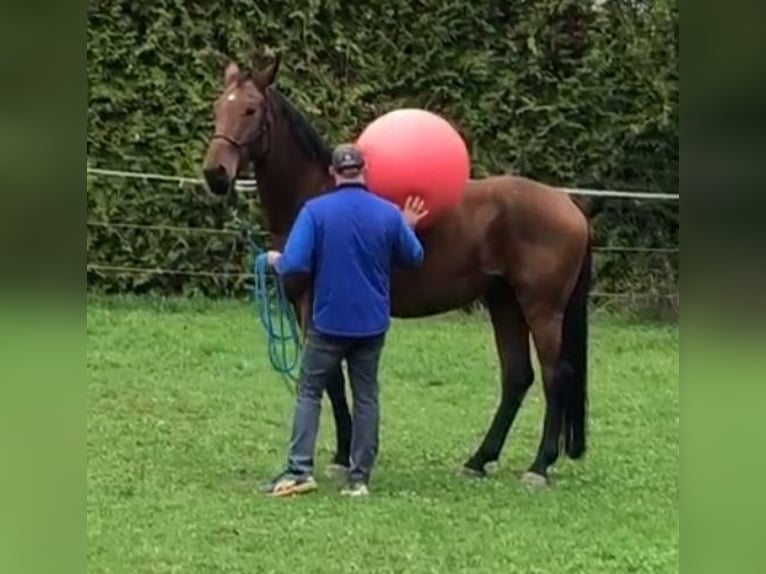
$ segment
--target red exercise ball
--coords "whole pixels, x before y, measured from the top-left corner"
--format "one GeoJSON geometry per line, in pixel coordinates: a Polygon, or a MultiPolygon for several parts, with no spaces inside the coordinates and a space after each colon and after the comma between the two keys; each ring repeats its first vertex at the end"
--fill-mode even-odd
{"type": "Polygon", "coordinates": [[[367,184],[372,192],[385,198],[402,207],[409,195],[420,195],[430,213],[422,220],[418,226],[427,227],[440,217],[444,212],[456,206],[462,199],[465,187],[470,175],[470,162],[467,148],[459,133],[445,120],[436,114],[420,109],[409,108],[392,111],[376,119],[367,126],[356,142],[364,156],[367,167],[367,184]]]}

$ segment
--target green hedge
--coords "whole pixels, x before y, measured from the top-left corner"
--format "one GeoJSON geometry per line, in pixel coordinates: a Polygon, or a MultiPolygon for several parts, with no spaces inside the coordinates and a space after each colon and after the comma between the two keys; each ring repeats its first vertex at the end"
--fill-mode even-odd
{"type": "MultiPolygon", "coordinates": [[[[390,0],[386,2],[297,0],[193,2],[177,0],[103,0],[88,3],[88,159],[91,167],[197,175],[212,126],[211,104],[219,90],[226,54],[247,59],[255,42],[284,54],[279,84],[331,143],[355,137],[369,120],[399,106],[420,106],[439,112],[458,124],[470,142],[475,176],[512,172],[570,186],[677,192],[678,152],[678,14],[675,2],[608,1],[595,8],[583,1],[390,0]]],[[[87,186],[89,220],[177,226],[256,230],[253,237],[260,244],[257,198],[241,196],[217,202],[201,188],[91,177],[87,186]]],[[[91,264],[121,268],[163,268],[192,271],[240,273],[248,271],[250,244],[242,237],[88,226],[88,260],[91,264]]],[[[611,200],[595,221],[597,243],[646,247],[678,244],[678,205],[674,202],[611,200]]],[[[201,292],[210,295],[241,294],[249,282],[242,279],[91,270],[88,274],[90,287],[112,291],[201,292]]],[[[678,265],[676,256],[599,255],[598,291],[676,289],[678,265]]]]}

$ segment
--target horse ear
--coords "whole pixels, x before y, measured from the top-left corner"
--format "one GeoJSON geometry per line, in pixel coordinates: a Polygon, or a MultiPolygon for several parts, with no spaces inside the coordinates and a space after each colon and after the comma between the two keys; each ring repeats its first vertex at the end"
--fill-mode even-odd
{"type": "Polygon", "coordinates": [[[226,67],[224,75],[224,85],[228,86],[230,84],[235,80],[240,71],[238,66],[235,61],[230,61],[226,67]]]}
{"type": "Polygon", "coordinates": [[[258,71],[254,71],[252,75],[254,82],[259,89],[263,90],[274,83],[280,67],[281,59],[280,55],[276,54],[268,65],[258,71]]]}

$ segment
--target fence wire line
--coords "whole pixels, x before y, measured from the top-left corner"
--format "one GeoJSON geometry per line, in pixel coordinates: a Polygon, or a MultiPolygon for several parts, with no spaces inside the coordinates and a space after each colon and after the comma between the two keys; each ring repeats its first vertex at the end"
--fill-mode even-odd
{"type": "MultiPolygon", "coordinates": [[[[150,268],[127,266],[92,264],[86,264],[86,271],[90,271],[110,273],[145,274],[154,275],[171,275],[194,276],[229,279],[253,279],[254,275],[251,273],[231,272],[212,272],[189,270],[175,270],[163,268],[150,268]]],[[[650,298],[677,299],[679,294],[663,293],[631,293],[627,292],[623,293],[611,292],[594,292],[589,295],[595,298],[650,298]]]]}
{"type": "Polygon", "coordinates": [[[202,227],[191,227],[175,226],[160,224],[145,224],[88,220],[85,225],[92,227],[99,227],[109,229],[144,230],[151,231],[181,233],[194,233],[212,235],[221,235],[235,237],[241,237],[243,232],[233,229],[221,229],[202,227]]]}
{"type": "MultiPolygon", "coordinates": [[[[100,227],[106,229],[127,229],[176,233],[198,233],[204,235],[223,235],[234,238],[241,237],[243,232],[235,229],[217,229],[213,227],[185,227],[174,225],[170,225],[146,223],[127,223],[120,221],[99,221],[89,220],[84,223],[90,227],[100,227]]],[[[624,247],[617,245],[593,246],[593,251],[618,252],[653,253],[679,253],[679,247],[624,247]]]]}
{"type": "MultiPolygon", "coordinates": [[[[148,172],[136,172],[86,167],[87,175],[119,178],[126,179],[138,179],[146,181],[160,181],[176,183],[180,185],[189,184],[204,185],[204,180],[196,178],[166,175],[148,172]]],[[[647,199],[680,201],[680,195],[676,193],[662,193],[583,189],[569,188],[554,188],[559,191],[573,195],[636,199],[647,199]]],[[[238,191],[251,192],[257,189],[256,180],[237,180],[235,187],[238,191]]]]}
{"type": "MultiPolygon", "coordinates": [[[[221,229],[202,227],[191,227],[175,226],[160,224],[146,224],[89,220],[86,223],[87,226],[110,229],[142,230],[163,232],[182,233],[194,233],[212,235],[221,235],[235,238],[239,238],[243,236],[243,232],[233,229],[221,229]]],[[[679,253],[679,247],[638,247],[616,246],[594,246],[593,250],[597,252],[625,252],[648,253],[679,253]]]]}
{"type": "Polygon", "coordinates": [[[233,272],[230,273],[222,271],[215,272],[190,270],[176,270],[161,268],[153,268],[113,265],[105,265],[88,263],[86,266],[86,271],[100,271],[110,273],[144,274],[157,275],[178,275],[215,278],[236,279],[251,279],[255,276],[251,273],[233,272]]]}
{"type": "MultiPolygon", "coordinates": [[[[205,185],[205,183],[202,179],[182,176],[173,176],[149,172],[138,172],[104,169],[87,167],[86,170],[87,175],[110,177],[125,179],[137,179],[145,181],[158,181],[178,184],[179,186],[184,184],[205,185]]],[[[256,184],[255,180],[237,180],[235,187],[238,191],[256,191],[256,184]]]]}

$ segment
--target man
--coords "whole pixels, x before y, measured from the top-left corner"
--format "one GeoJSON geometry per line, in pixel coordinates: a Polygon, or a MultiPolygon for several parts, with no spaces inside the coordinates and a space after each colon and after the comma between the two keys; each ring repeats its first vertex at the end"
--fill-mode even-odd
{"type": "Polygon", "coordinates": [[[300,211],[286,243],[284,255],[270,250],[266,258],[281,277],[295,273],[310,273],[313,277],[313,312],[304,353],[287,468],[265,488],[267,494],[282,496],[308,492],[317,488],[313,475],[313,461],[320,417],[321,401],[328,379],[333,376],[345,358],[353,393],[353,430],[348,483],[342,492],[354,496],[367,494],[372,470],[377,456],[379,427],[378,380],[379,361],[390,321],[390,302],[389,287],[391,266],[415,267],[423,263],[423,248],[412,229],[427,213],[420,198],[408,198],[403,210],[369,191],[365,184],[365,163],[361,153],[354,145],[344,144],[333,150],[330,171],[337,185],[333,191],[306,202],[300,211]]]}

